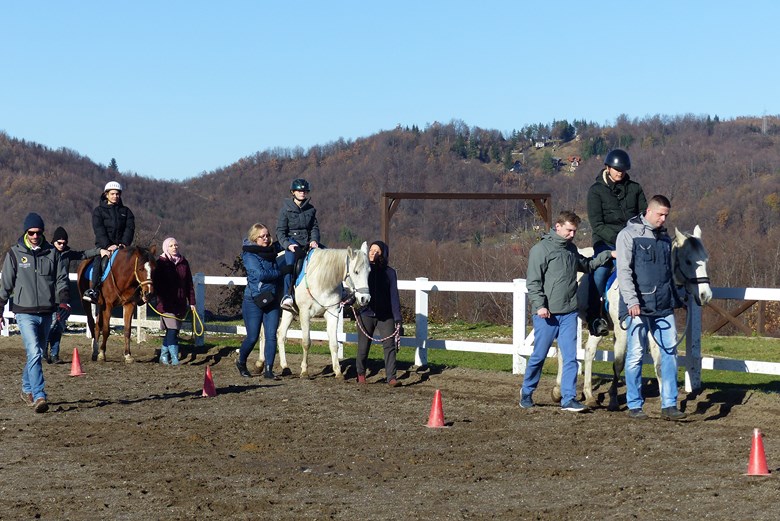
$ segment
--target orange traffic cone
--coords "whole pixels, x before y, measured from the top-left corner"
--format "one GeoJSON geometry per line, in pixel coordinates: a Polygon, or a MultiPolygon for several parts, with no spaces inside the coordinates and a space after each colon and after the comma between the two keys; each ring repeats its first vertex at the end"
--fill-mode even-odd
{"type": "Polygon", "coordinates": [[[74,348],[71,366],[70,376],[82,376],[85,374],[81,365],[78,349],[74,348]]]}
{"type": "Polygon", "coordinates": [[[442,403],[440,390],[436,389],[429,416],[429,419],[426,427],[433,428],[440,428],[445,427],[442,403]]]}
{"type": "Polygon", "coordinates": [[[771,475],[767,467],[764,449],[763,445],[762,436],[758,428],[754,428],[752,443],[748,465],[748,470],[746,475],[753,476],[764,476],[771,475]]]}
{"type": "Polygon", "coordinates": [[[216,391],[215,386],[210,368],[208,365],[205,370],[205,375],[202,394],[203,397],[212,397],[216,396],[216,391]]]}

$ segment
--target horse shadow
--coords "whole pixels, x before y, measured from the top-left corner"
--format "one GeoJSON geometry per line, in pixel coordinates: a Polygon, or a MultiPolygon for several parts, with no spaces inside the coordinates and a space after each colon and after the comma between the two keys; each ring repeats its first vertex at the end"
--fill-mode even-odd
{"type": "Polygon", "coordinates": [[[763,384],[753,385],[748,388],[743,385],[729,384],[719,384],[717,389],[711,390],[704,389],[688,394],[681,402],[681,409],[685,410],[689,403],[695,407],[695,413],[704,416],[704,421],[712,421],[727,417],[735,406],[747,405],[755,393],[780,393],[780,381],[763,384]]]}

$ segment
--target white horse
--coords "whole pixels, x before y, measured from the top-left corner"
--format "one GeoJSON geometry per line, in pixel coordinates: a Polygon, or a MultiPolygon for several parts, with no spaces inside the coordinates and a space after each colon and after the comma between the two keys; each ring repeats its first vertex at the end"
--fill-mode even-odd
{"type": "MultiPolygon", "coordinates": [[[[370,270],[367,242],[363,242],[361,250],[317,248],[311,251],[309,258],[305,265],[302,280],[295,288],[295,302],[297,306],[302,335],[303,359],[302,357],[300,378],[308,378],[308,354],[311,343],[310,334],[310,322],[313,317],[325,315],[332,365],[336,378],[344,379],[338,359],[337,329],[340,308],[346,300],[354,299],[357,306],[363,307],[369,303],[368,275],[370,270]]],[[[277,333],[279,360],[283,375],[289,374],[286,358],[285,343],[290,325],[295,317],[294,313],[283,310],[277,333]]],[[[259,356],[256,366],[262,372],[265,365],[262,335],[260,335],[259,356]]]]}
{"type": "MultiPolygon", "coordinates": [[[[686,292],[694,297],[698,305],[705,305],[711,300],[712,296],[707,269],[708,255],[701,240],[701,229],[697,224],[692,235],[683,233],[676,229],[672,244],[671,262],[675,285],[685,287],[686,292]]],[[[607,290],[607,299],[609,306],[609,322],[614,335],[614,349],[613,378],[609,391],[608,410],[618,410],[617,392],[619,375],[623,372],[627,345],[627,331],[621,327],[618,315],[620,297],[617,281],[607,290]]],[[[586,404],[590,406],[598,405],[592,394],[592,365],[595,354],[602,337],[592,335],[588,332],[583,365],[583,392],[586,404]]],[[[649,341],[650,351],[660,388],[660,359],[657,345],[650,335],[649,341]]],[[[553,390],[553,398],[556,402],[561,400],[560,387],[562,372],[562,361],[559,350],[557,383],[553,390]]],[[[587,298],[581,299],[581,316],[584,316],[587,298]]],[[[587,278],[583,278],[580,288],[588,285],[587,278]]]]}

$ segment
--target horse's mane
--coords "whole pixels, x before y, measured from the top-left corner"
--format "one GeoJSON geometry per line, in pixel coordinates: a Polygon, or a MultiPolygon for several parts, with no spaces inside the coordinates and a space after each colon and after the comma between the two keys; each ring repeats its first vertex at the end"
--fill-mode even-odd
{"type": "Polygon", "coordinates": [[[347,250],[343,249],[316,249],[316,256],[313,256],[312,261],[316,258],[316,263],[308,265],[312,269],[306,275],[316,276],[319,283],[324,287],[330,287],[338,285],[342,280],[346,263],[347,250]]]}
{"type": "Polygon", "coordinates": [[[128,259],[131,259],[133,255],[137,253],[140,258],[145,261],[155,264],[156,262],[156,258],[149,249],[138,246],[131,246],[123,250],[128,259]]]}

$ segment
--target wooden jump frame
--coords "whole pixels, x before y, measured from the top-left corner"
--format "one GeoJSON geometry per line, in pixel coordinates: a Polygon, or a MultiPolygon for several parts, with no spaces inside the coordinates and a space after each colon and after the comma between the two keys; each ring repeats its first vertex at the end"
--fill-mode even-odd
{"type": "Polygon", "coordinates": [[[503,193],[429,193],[387,192],[382,194],[381,223],[382,240],[389,245],[389,237],[390,221],[397,210],[401,200],[406,199],[430,200],[531,200],[539,214],[549,230],[552,226],[552,212],[551,193],[521,193],[517,194],[503,193]]]}

